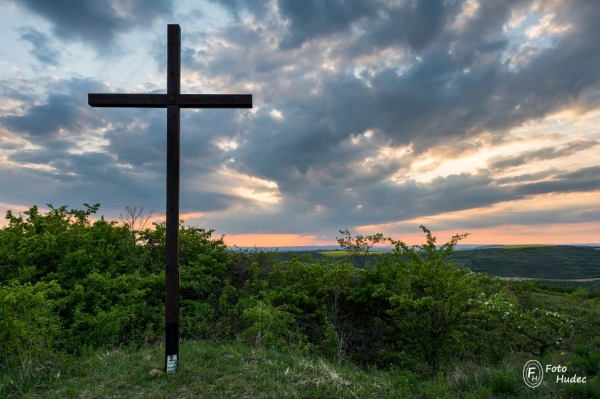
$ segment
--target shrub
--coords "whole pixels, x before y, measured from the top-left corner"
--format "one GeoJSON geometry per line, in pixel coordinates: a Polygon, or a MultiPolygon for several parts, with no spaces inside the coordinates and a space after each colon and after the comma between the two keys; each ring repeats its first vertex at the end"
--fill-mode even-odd
{"type": "Polygon", "coordinates": [[[600,350],[596,348],[587,347],[584,345],[577,345],[572,349],[571,360],[569,363],[569,371],[574,370],[580,376],[591,376],[598,375],[600,371],[600,350]]]}
{"type": "Polygon", "coordinates": [[[148,328],[162,328],[164,324],[164,307],[162,303],[164,288],[164,274],[142,276],[138,273],[128,274],[113,277],[98,273],[94,271],[56,302],[66,326],[66,330],[63,339],[63,346],[72,351],[86,345],[97,347],[105,345],[113,345],[142,343],[148,334],[148,328]]]}
{"type": "Polygon", "coordinates": [[[481,274],[473,273],[466,269],[458,269],[452,264],[443,260],[451,254],[456,243],[467,235],[457,235],[437,250],[435,243],[436,239],[425,227],[421,226],[428,239],[425,245],[410,248],[400,241],[395,242],[394,256],[400,267],[404,269],[405,291],[389,296],[391,308],[386,312],[391,315],[398,334],[398,345],[405,351],[415,353],[425,359],[429,366],[435,369],[440,368],[441,360],[456,357],[468,358],[478,355],[481,348],[487,346],[487,341],[480,330],[480,323],[483,319],[482,306],[476,299],[493,284],[493,280],[481,274]]]}
{"type": "Polygon", "coordinates": [[[518,381],[512,373],[506,372],[499,372],[490,376],[489,385],[492,390],[493,394],[502,394],[511,395],[515,394],[517,389],[518,381]]]}
{"type": "Polygon", "coordinates": [[[259,300],[257,300],[255,306],[243,310],[243,319],[249,323],[248,328],[237,336],[244,343],[256,345],[258,347],[275,348],[280,350],[301,348],[304,340],[302,334],[295,328],[296,322],[292,314],[282,309],[259,300]]]}
{"type": "Polygon", "coordinates": [[[47,297],[60,293],[60,287],[54,282],[43,283],[19,285],[14,283],[8,286],[0,286],[0,351],[10,356],[17,356],[25,353],[37,355],[48,353],[55,348],[60,329],[59,319],[54,311],[54,302],[47,297]]]}

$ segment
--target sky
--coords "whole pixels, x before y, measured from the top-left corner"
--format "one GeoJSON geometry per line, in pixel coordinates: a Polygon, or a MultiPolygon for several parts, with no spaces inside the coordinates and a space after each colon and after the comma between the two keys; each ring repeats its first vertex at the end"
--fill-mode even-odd
{"type": "Polygon", "coordinates": [[[116,221],[128,205],[153,211],[154,221],[164,220],[166,196],[166,109],[94,108],[87,105],[87,93],[166,93],[166,24],[180,24],[182,33],[182,93],[253,94],[253,109],[190,109],[181,111],[181,217],[187,225],[216,230],[230,246],[334,245],[341,229],[363,235],[380,233],[411,245],[426,241],[418,225],[425,225],[443,244],[455,234],[470,233],[461,244],[571,244],[600,242],[600,3],[596,0],[302,0],[53,0],[3,0],[0,4],[0,213],[25,211],[34,204],[47,211],[47,204],[85,210],[84,203],[101,203],[99,214],[116,221]]]}

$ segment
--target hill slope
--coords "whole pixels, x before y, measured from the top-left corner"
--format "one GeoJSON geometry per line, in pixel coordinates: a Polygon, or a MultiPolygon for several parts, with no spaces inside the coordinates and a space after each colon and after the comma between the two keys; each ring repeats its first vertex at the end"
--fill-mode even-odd
{"type": "Polygon", "coordinates": [[[466,266],[476,272],[482,272],[503,277],[522,277],[552,279],[579,279],[600,277],[600,251],[590,247],[560,246],[545,246],[543,247],[532,247],[509,249],[501,248],[479,249],[456,252],[448,258],[458,265],[466,266]]]}
{"type": "MultiPolygon", "coordinates": [[[[600,277],[600,250],[594,247],[574,246],[531,246],[527,247],[512,246],[508,247],[488,248],[481,248],[464,251],[457,251],[446,259],[458,266],[465,266],[476,272],[481,272],[502,277],[518,277],[548,279],[587,279],[600,277]]],[[[336,259],[344,258],[345,251],[337,251],[333,257],[331,251],[302,251],[291,253],[278,253],[278,260],[287,260],[295,254],[299,256],[309,254],[317,259],[330,256],[336,259]]],[[[378,256],[386,255],[378,252],[369,258],[372,262],[376,260],[378,256]]]]}

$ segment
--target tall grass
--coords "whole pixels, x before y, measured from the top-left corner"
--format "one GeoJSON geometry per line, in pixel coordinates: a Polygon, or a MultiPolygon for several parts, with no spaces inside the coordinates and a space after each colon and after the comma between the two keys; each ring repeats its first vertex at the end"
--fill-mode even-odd
{"type": "MultiPolygon", "coordinates": [[[[351,364],[336,365],[324,359],[299,353],[278,351],[235,344],[217,344],[207,341],[184,341],[181,345],[181,362],[176,374],[166,374],[161,371],[164,353],[160,346],[148,347],[141,350],[122,348],[92,350],[78,357],[64,356],[34,367],[24,359],[20,371],[14,370],[0,380],[0,397],[7,398],[322,398],[537,398],[593,398],[600,394],[597,378],[581,386],[560,385],[549,379],[536,389],[528,388],[522,381],[522,368],[528,358],[522,354],[515,354],[497,366],[482,365],[473,361],[457,362],[449,366],[446,372],[428,378],[413,371],[396,369],[389,370],[363,369],[351,364]]],[[[557,364],[566,359],[546,358],[547,363],[557,364]]]]}

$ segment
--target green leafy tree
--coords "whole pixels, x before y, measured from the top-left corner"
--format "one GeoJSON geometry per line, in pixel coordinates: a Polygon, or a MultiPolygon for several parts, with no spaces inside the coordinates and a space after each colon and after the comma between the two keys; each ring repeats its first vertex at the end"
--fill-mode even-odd
{"type": "Polygon", "coordinates": [[[465,238],[467,234],[453,236],[451,240],[438,249],[435,244],[436,239],[426,227],[419,226],[426,235],[427,241],[424,245],[409,247],[401,241],[393,241],[395,259],[404,269],[404,275],[400,277],[409,290],[392,294],[389,298],[392,307],[388,312],[392,317],[399,336],[399,343],[405,355],[409,353],[416,354],[425,359],[429,366],[438,369],[442,360],[451,357],[472,355],[476,349],[474,337],[478,335],[478,325],[481,319],[478,309],[481,305],[473,301],[492,282],[486,276],[472,272],[464,268],[458,268],[444,259],[451,254],[458,241],[465,238]]]}
{"type": "Polygon", "coordinates": [[[366,236],[359,235],[352,237],[351,233],[346,229],[338,231],[342,234],[342,237],[336,237],[336,240],[339,244],[341,248],[348,252],[355,265],[364,268],[367,264],[370,250],[377,244],[388,242],[390,239],[385,238],[382,233],[366,236]]]}

